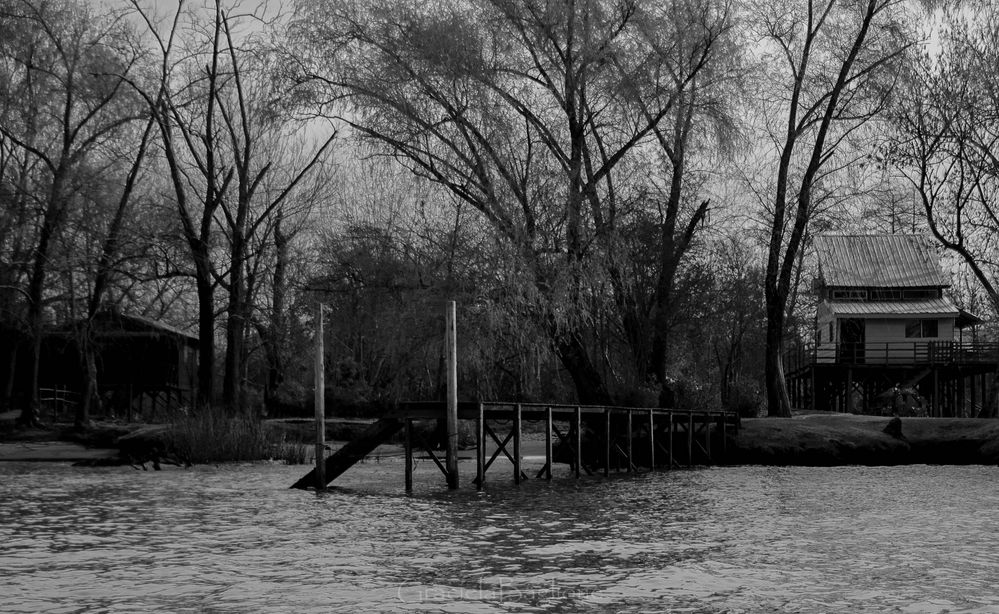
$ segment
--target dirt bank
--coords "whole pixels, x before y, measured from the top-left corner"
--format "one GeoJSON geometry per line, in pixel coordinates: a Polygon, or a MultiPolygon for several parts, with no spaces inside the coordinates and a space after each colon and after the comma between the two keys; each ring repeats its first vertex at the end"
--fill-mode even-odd
{"type": "Polygon", "coordinates": [[[734,464],[825,466],[840,465],[959,464],[999,464],[999,420],[931,418],[901,418],[901,437],[895,437],[883,431],[891,419],[886,417],[825,413],[798,416],[788,419],[766,418],[744,419],[739,434],[730,442],[728,461],[734,464]]]}

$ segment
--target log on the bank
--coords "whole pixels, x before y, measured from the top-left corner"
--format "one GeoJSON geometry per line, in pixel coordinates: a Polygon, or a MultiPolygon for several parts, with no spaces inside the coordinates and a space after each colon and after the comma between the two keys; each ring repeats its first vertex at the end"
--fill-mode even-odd
{"type": "MultiPolygon", "coordinates": [[[[327,485],[356,463],[360,461],[380,445],[385,442],[404,426],[403,421],[395,418],[382,418],[371,425],[361,434],[325,460],[325,479],[327,485]]],[[[291,488],[304,489],[315,487],[316,482],[315,468],[309,473],[293,484],[291,488]]]]}

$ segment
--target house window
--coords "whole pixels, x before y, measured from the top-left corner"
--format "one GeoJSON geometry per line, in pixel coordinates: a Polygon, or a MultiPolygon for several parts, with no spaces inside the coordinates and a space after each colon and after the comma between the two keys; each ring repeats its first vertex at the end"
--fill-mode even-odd
{"type": "Polygon", "coordinates": [[[938,336],[938,324],[937,320],[930,320],[910,320],[906,322],[905,334],[906,338],[934,338],[938,336]]]}
{"type": "Polygon", "coordinates": [[[832,299],[840,301],[865,301],[867,298],[867,290],[850,289],[848,290],[832,290],[832,299]]]}

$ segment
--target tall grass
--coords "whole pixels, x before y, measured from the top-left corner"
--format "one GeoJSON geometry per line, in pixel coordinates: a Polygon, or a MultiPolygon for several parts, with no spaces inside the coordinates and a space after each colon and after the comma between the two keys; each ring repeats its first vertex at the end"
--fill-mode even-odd
{"type": "Polygon", "coordinates": [[[208,463],[232,461],[247,461],[268,459],[272,457],[273,445],[268,438],[263,425],[259,419],[246,416],[228,416],[208,411],[195,416],[183,417],[171,423],[166,439],[167,447],[181,458],[193,463],[208,463]]]}

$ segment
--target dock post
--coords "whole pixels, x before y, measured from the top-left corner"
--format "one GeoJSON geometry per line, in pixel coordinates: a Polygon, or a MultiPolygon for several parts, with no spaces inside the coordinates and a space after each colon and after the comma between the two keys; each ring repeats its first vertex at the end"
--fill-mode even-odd
{"type": "Polygon", "coordinates": [[[323,327],[323,310],[322,303],[318,301],[316,309],[316,331],[314,368],[315,372],[314,377],[315,389],[314,394],[316,431],[315,450],[315,460],[316,464],[315,473],[317,491],[326,489],[325,468],[325,411],[324,388],[324,350],[323,327]]]}
{"type": "Polygon", "coordinates": [[[551,406],[546,406],[546,443],[545,447],[546,461],[546,473],[545,471],[546,480],[550,481],[552,477],[553,449],[552,445],[553,423],[553,412],[551,406]]]}
{"type": "Polygon", "coordinates": [[[412,446],[413,440],[413,423],[412,419],[406,419],[405,424],[405,436],[404,440],[405,462],[405,492],[410,493],[413,489],[413,450],[412,446]]]}
{"type": "Polygon", "coordinates": [[[668,469],[673,470],[674,460],[674,437],[675,433],[674,416],[672,411],[667,411],[668,425],[668,469]]]}
{"type": "Polygon", "coordinates": [[[650,471],[654,471],[656,466],[655,458],[656,454],[655,447],[656,443],[655,442],[654,415],[655,409],[649,409],[649,439],[650,471]]]}
{"type": "Polygon", "coordinates": [[[447,443],[446,456],[447,482],[449,490],[459,488],[458,463],[457,377],[456,328],[456,301],[448,301],[446,309],[446,337],[445,342],[447,370],[447,443]]]}
{"type": "Polygon", "coordinates": [[[693,412],[688,413],[687,436],[687,464],[690,468],[693,464],[693,429],[694,425],[693,420],[693,412]]]}
{"type": "Polygon", "coordinates": [[[610,425],[611,420],[610,409],[605,409],[605,443],[604,466],[604,476],[609,477],[609,469],[611,452],[610,425]]]}
{"type": "Polygon", "coordinates": [[[514,435],[513,439],[514,449],[514,482],[519,485],[521,482],[522,465],[521,454],[522,408],[520,403],[516,403],[514,411],[513,422],[514,435]]]}
{"type": "Polygon", "coordinates": [[[632,431],[633,425],[633,413],[630,408],[627,412],[627,428],[628,432],[627,437],[627,466],[626,471],[630,473],[632,471],[633,464],[632,460],[633,456],[633,435],[632,431]]]}
{"type": "Polygon", "coordinates": [[[721,432],[722,452],[723,458],[722,462],[727,462],[728,457],[727,448],[727,414],[723,411],[720,424],[721,432]]]}
{"type": "Polygon", "coordinates": [[[485,417],[483,403],[478,403],[478,409],[476,425],[476,473],[477,477],[476,482],[478,491],[483,488],[485,473],[485,417]]]}
{"type": "Polygon", "coordinates": [[[581,474],[581,465],[582,455],[581,448],[582,438],[581,429],[582,425],[581,416],[581,410],[580,406],[576,406],[574,419],[575,425],[575,477],[579,478],[581,474]]]}
{"type": "Polygon", "coordinates": [[[712,460],[711,445],[711,418],[710,414],[705,414],[705,451],[707,455],[708,462],[710,465],[712,460]]]}

